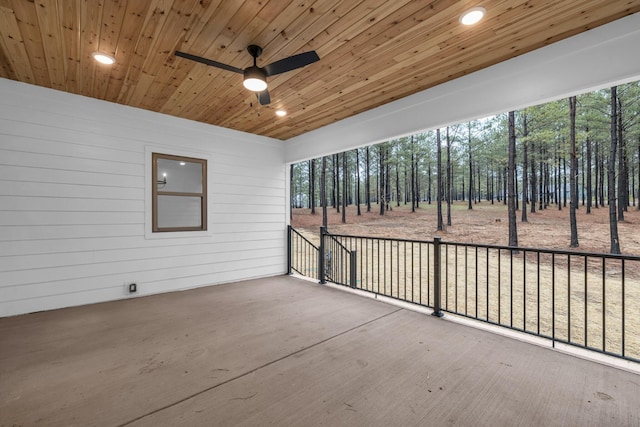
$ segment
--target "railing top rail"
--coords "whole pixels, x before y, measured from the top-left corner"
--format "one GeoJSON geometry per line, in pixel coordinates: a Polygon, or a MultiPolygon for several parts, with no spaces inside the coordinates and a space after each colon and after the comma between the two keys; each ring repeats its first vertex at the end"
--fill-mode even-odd
{"type": "MultiPolygon", "coordinates": [[[[448,245],[488,249],[507,250],[514,250],[526,252],[533,252],[549,254],[593,257],[625,260],[632,261],[640,261],[640,256],[631,255],[589,252],[569,250],[550,249],[526,247],[516,247],[500,245],[472,243],[441,241],[441,245],[448,245]]],[[[350,235],[329,233],[333,237],[345,238],[364,239],[399,242],[433,244],[433,240],[407,239],[402,239],[383,237],[350,235]]]]}
{"type": "Polygon", "coordinates": [[[361,236],[341,234],[337,234],[326,232],[333,237],[348,238],[362,238],[375,240],[379,240],[399,242],[420,243],[433,243],[433,240],[429,240],[407,239],[389,238],[385,237],[365,236],[361,236]]]}

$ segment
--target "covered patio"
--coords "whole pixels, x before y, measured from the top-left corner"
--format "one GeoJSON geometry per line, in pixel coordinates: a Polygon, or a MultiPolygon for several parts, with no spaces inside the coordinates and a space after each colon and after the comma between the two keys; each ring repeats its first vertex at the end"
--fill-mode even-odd
{"type": "Polygon", "coordinates": [[[0,319],[0,375],[3,384],[0,399],[0,425],[128,426],[189,425],[487,425],[638,425],[640,421],[640,375],[513,339],[292,277],[278,276],[269,278],[4,318],[0,319]]]}

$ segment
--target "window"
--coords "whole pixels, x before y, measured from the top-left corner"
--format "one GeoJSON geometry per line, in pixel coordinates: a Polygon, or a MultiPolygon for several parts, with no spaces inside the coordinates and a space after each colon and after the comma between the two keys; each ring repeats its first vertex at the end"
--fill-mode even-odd
{"type": "Polygon", "coordinates": [[[206,196],[207,192],[206,184],[207,180],[207,161],[203,159],[190,158],[158,153],[152,153],[152,210],[152,232],[198,231],[207,230],[207,200],[206,196]]]}

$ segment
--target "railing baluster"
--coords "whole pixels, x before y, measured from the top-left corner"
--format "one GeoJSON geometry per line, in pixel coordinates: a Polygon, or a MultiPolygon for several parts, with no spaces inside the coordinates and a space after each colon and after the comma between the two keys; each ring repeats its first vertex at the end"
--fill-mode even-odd
{"type": "Polygon", "coordinates": [[[537,257],[537,261],[536,259],[537,265],[537,334],[540,335],[540,251],[536,251],[537,257]]]}
{"type": "MultiPolygon", "coordinates": [[[[502,251],[498,248],[498,324],[502,326],[502,251]]],[[[487,266],[487,283],[489,283],[489,271],[487,266]]],[[[489,249],[487,249],[487,264],[489,261],[489,249]]],[[[489,301],[489,295],[487,295],[487,301],[489,301]]],[[[489,285],[487,285],[487,289],[489,289],[489,285]]],[[[488,308],[488,302],[487,305],[488,308]]]]}
{"type": "Polygon", "coordinates": [[[551,265],[552,271],[552,346],[555,347],[555,253],[553,253],[552,256],[552,261],[551,265]]]}
{"type": "Polygon", "coordinates": [[[589,257],[585,256],[584,277],[584,344],[586,348],[588,340],[588,333],[587,335],[588,327],[587,319],[588,317],[588,258],[589,257]]]}
{"type": "Polygon", "coordinates": [[[567,341],[571,343],[571,255],[568,255],[567,258],[567,341]]]}
{"type": "Polygon", "coordinates": [[[606,352],[605,330],[606,332],[606,303],[605,282],[606,284],[605,275],[605,258],[603,258],[603,262],[602,269],[603,273],[602,288],[602,350],[606,352]]]}
{"type": "Polygon", "coordinates": [[[465,297],[465,315],[468,315],[468,246],[465,245],[465,297]]]}
{"type": "Polygon", "coordinates": [[[440,251],[441,251],[440,247],[441,237],[434,237],[434,260],[433,264],[434,270],[434,308],[433,315],[439,317],[443,316],[441,309],[441,285],[440,281],[441,271],[441,265],[440,260],[441,256],[440,251]]]}
{"type": "Polygon", "coordinates": [[[458,245],[454,246],[455,250],[455,259],[454,263],[455,267],[454,266],[455,276],[455,282],[454,280],[455,286],[455,310],[457,313],[459,307],[458,302],[458,245]]]}
{"type": "Polygon", "coordinates": [[[510,269],[509,273],[510,277],[510,305],[509,309],[510,313],[510,327],[514,328],[513,327],[513,274],[513,250],[509,250],[510,260],[510,269]]]}
{"type": "MultiPolygon", "coordinates": [[[[488,247],[485,256],[485,273],[487,277],[487,290],[485,294],[487,310],[484,314],[485,318],[489,322],[489,249],[488,247]]],[[[500,289],[498,289],[498,322],[500,322],[500,301],[501,297],[500,293],[500,289]]],[[[500,251],[498,248],[498,257],[500,257],[500,251]]]]}
{"type": "Polygon", "coordinates": [[[621,290],[622,294],[621,323],[621,351],[622,357],[625,357],[625,320],[626,316],[625,307],[625,259],[621,260],[622,277],[621,290]]]}
{"type": "Polygon", "coordinates": [[[523,302],[522,300],[523,306],[523,331],[527,331],[526,315],[527,305],[527,280],[526,269],[527,251],[525,250],[522,252],[523,256],[523,302]]]}

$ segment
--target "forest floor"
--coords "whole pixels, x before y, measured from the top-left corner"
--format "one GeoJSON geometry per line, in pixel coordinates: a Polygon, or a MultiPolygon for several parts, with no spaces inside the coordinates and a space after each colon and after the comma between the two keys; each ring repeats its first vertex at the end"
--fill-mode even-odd
{"type": "MultiPolygon", "coordinates": [[[[440,236],[444,241],[470,243],[508,245],[508,207],[501,202],[483,202],[474,204],[472,210],[468,210],[468,201],[452,203],[451,214],[451,225],[444,231],[437,232],[437,209],[435,203],[422,202],[416,212],[411,212],[411,205],[391,206],[391,210],[380,216],[378,205],[371,205],[371,212],[366,212],[366,205],[361,205],[361,216],[356,216],[356,206],[347,206],[345,225],[341,221],[341,214],[331,207],[327,209],[329,231],[338,234],[346,234],[362,236],[430,240],[435,236],[440,236]]],[[[570,238],[569,207],[558,209],[557,205],[551,205],[546,209],[531,214],[529,205],[527,213],[528,222],[521,222],[521,210],[517,211],[517,226],[518,242],[520,247],[569,250],[570,238]]],[[[574,249],[581,252],[610,253],[609,211],[607,207],[592,208],[591,213],[586,214],[586,206],[580,205],[577,214],[579,248],[574,249]]],[[[625,214],[625,220],[617,222],[621,252],[628,255],[640,255],[640,211],[632,205],[625,214]]],[[[309,209],[293,209],[291,224],[295,229],[302,229],[317,234],[322,223],[322,208],[316,208],[316,213],[312,215],[309,209]]],[[[443,220],[447,223],[447,206],[443,204],[443,220]]]]}

